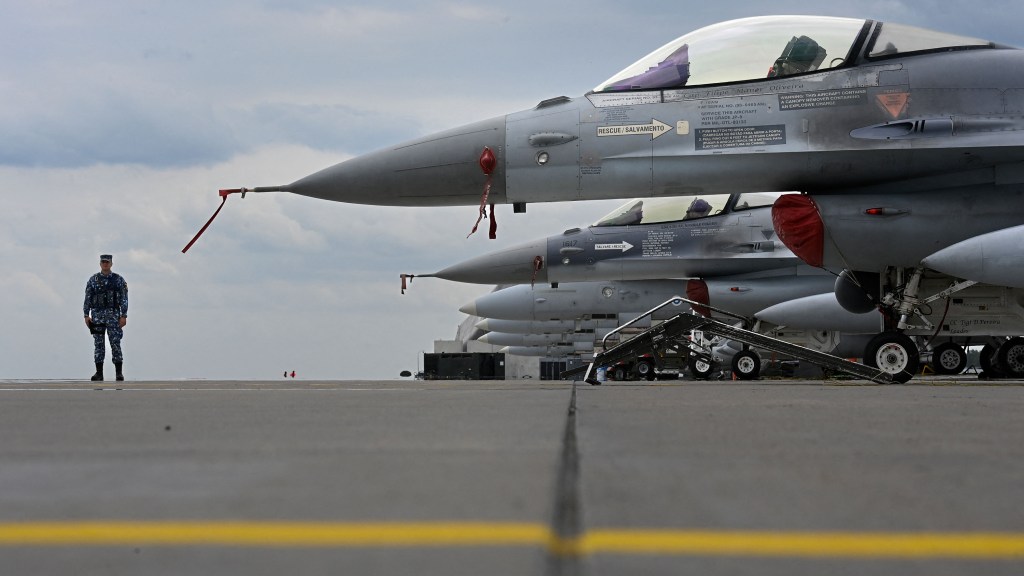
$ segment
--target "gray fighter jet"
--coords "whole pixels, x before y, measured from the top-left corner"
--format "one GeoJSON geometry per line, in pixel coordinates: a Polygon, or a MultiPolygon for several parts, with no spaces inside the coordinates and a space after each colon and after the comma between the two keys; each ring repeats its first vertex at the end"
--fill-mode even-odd
{"type": "MultiPolygon", "coordinates": [[[[557,287],[518,285],[491,292],[461,307],[460,312],[483,318],[528,321],[568,320],[622,315],[632,318],[678,295],[743,316],[753,316],[759,311],[782,302],[830,291],[835,277],[810,272],[809,276],[788,273],[769,277],[692,280],[654,280],[564,283],[557,287]]],[[[666,319],[691,308],[681,301],[678,306],[666,308],[653,316],[654,320],[666,319]]]]}
{"type": "Polygon", "coordinates": [[[796,267],[802,262],[776,238],[771,218],[771,207],[778,193],[747,193],[743,194],[686,196],[630,200],[587,228],[571,228],[562,233],[483,255],[455,264],[428,276],[461,282],[488,284],[542,283],[711,277],[796,267]]]}
{"type": "Polygon", "coordinates": [[[476,323],[475,327],[484,331],[520,334],[557,334],[582,330],[590,330],[613,329],[619,326],[618,319],[601,319],[580,321],[568,320],[540,321],[526,321],[495,319],[485,318],[476,323]]]}
{"type": "Polygon", "coordinates": [[[986,172],[989,185],[1022,182],[1023,170],[1024,51],[979,39],[872,20],[805,16],[764,16],[720,23],[684,35],[645,56],[579,98],[557,97],[541,101],[536,107],[432,135],[343,162],[287,185],[252,189],[284,191],[341,202],[404,206],[515,204],[520,209],[530,202],[764,191],[801,191],[815,193],[863,192],[866,186],[901,192],[911,184],[921,191],[947,187],[951,181],[986,172]]]}
{"type": "MultiPolygon", "coordinates": [[[[590,227],[569,229],[563,233],[473,258],[428,275],[454,281],[494,284],[548,284],[566,290],[524,292],[524,288],[499,291],[484,297],[480,314],[506,314],[509,308],[535,318],[569,313],[578,322],[592,313],[604,314],[622,304],[637,315],[643,305],[655,306],[658,299],[683,292],[693,300],[736,309],[772,325],[758,324],[759,328],[776,333],[784,325],[787,340],[807,343],[810,336],[830,350],[852,351],[851,343],[860,341],[859,349],[849,355],[860,357],[867,339],[852,337],[853,332],[876,334],[881,328],[881,316],[851,314],[839,306],[832,292],[833,278],[819,275],[799,276],[799,259],[776,241],[769,210],[778,193],[748,193],[729,195],[705,195],[629,200],[590,227]],[[595,303],[588,298],[598,290],[586,281],[657,280],[666,278],[690,278],[685,280],[622,284],[637,298],[632,302],[611,300],[595,303]],[[723,276],[763,274],[767,272],[789,279],[756,280],[754,286],[734,278],[717,282],[723,276]],[[770,318],[757,312],[758,306],[771,305],[770,318]],[[818,299],[806,300],[798,297],[826,290],[818,299]],[[654,288],[657,284],[669,286],[661,294],[654,288]],[[769,292],[772,286],[782,286],[782,291],[769,292]],[[641,296],[642,290],[650,290],[651,297],[641,296]]],[[[538,354],[557,345],[572,345],[576,353],[589,353],[604,334],[559,324],[552,334],[543,332],[534,320],[531,330],[505,330],[498,326],[477,326],[490,331],[481,342],[510,346],[508,353],[538,354]]],[[[619,324],[631,321],[630,314],[619,310],[619,324]]],[[[722,360],[740,349],[722,348],[722,360]]],[[[615,291],[615,285],[603,284],[601,291],[615,291]]]]}

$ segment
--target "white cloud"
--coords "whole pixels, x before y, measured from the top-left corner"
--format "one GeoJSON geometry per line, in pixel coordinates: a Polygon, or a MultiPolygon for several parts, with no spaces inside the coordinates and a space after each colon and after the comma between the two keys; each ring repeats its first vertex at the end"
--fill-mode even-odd
{"type": "Polygon", "coordinates": [[[0,277],[0,290],[5,296],[6,302],[12,309],[19,308],[30,310],[42,307],[59,307],[65,303],[65,298],[54,290],[50,284],[36,273],[19,270],[13,270],[0,277]]]}

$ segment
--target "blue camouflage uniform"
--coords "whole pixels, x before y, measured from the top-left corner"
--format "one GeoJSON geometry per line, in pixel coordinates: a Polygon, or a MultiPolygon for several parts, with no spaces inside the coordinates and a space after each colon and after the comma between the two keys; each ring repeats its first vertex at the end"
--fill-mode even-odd
{"type": "MultiPolygon", "coordinates": [[[[128,287],[126,281],[118,274],[111,272],[107,275],[96,273],[87,281],[83,306],[84,316],[90,316],[94,325],[105,325],[105,332],[110,341],[112,360],[115,364],[123,362],[121,343],[123,332],[119,325],[119,317],[127,317],[128,305],[128,287]]],[[[94,362],[100,364],[104,361],[105,353],[104,332],[94,333],[94,362]]]]}

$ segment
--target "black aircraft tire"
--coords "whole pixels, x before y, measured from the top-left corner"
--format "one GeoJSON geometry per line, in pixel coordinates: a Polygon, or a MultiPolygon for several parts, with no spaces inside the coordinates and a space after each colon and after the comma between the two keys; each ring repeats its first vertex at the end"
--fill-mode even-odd
{"type": "Polygon", "coordinates": [[[917,347],[911,339],[903,333],[888,331],[876,335],[865,348],[864,359],[866,365],[878,368],[891,375],[894,382],[901,383],[906,383],[917,373],[919,365],[919,355],[917,347]]]}
{"type": "Polygon", "coordinates": [[[1004,377],[1004,372],[999,364],[997,356],[998,348],[990,344],[985,344],[980,352],[979,359],[979,363],[982,370],[986,375],[986,379],[996,379],[1004,377]]]}
{"type": "Polygon", "coordinates": [[[756,352],[749,350],[743,350],[734,355],[732,362],[732,371],[740,380],[752,380],[757,379],[760,373],[760,359],[756,352]]]}
{"type": "Polygon", "coordinates": [[[999,366],[1005,374],[1013,378],[1019,378],[1024,377],[1024,338],[1018,337],[1013,337],[1001,345],[996,352],[999,366]]]}
{"type": "Polygon", "coordinates": [[[946,342],[936,347],[933,351],[931,365],[935,373],[941,375],[955,375],[960,374],[967,368],[967,355],[962,346],[952,342],[946,342]]]}
{"type": "Polygon", "coordinates": [[[691,356],[688,362],[688,368],[695,379],[708,379],[715,368],[713,364],[691,355],[691,356]]]}

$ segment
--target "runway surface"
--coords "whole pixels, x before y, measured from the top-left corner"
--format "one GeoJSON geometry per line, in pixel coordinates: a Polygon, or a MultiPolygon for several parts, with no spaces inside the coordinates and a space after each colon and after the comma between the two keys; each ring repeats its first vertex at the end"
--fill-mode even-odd
{"type": "Polygon", "coordinates": [[[0,574],[616,574],[996,574],[1024,574],[1024,386],[1019,382],[982,382],[967,377],[956,379],[916,379],[906,386],[810,381],[608,383],[602,386],[541,381],[458,381],[103,382],[0,381],[0,574]]]}

